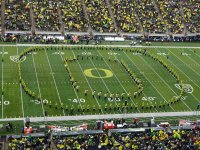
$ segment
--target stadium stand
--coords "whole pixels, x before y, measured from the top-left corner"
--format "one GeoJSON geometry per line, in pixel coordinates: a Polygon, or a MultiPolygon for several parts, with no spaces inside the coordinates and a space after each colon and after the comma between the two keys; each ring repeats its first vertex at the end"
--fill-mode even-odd
{"type": "Polygon", "coordinates": [[[156,10],[154,6],[153,1],[146,0],[140,1],[136,0],[133,4],[140,20],[145,31],[145,32],[152,33],[165,33],[166,31],[166,27],[164,26],[164,22],[160,19],[162,18],[158,16],[158,12],[156,10]]]}
{"type": "Polygon", "coordinates": [[[107,132],[99,132],[98,130],[78,131],[70,131],[61,133],[55,132],[57,133],[51,133],[51,136],[42,134],[19,135],[8,136],[8,149],[52,149],[52,148],[60,150],[69,149],[75,149],[80,150],[78,149],[92,150],[96,149],[103,150],[120,150],[124,149],[141,150],[141,149],[146,150],[156,150],[161,149],[166,150],[170,149],[171,150],[178,150],[176,149],[185,150],[198,150],[200,147],[200,140],[199,136],[200,134],[200,130],[195,128],[187,127],[184,128],[179,126],[172,126],[167,128],[160,127],[142,128],[130,128],[116,129],[112,129],[107,132]]]}
{"type": "Polygon", "coordinates": [[[9,136],[8,139],[9,144],[8,147],[9,150],[20,149],[36,149],[40,150],[45,149],[50,149],[51,145],[51,142],[50,141],[46,136],[42,135],[30,135],[28,136],[23,136],[25,137],[17,136],[9,136]]]}
{"type": "Polygon", "coordinates": [[[55,1],[50,1],[46,0],[42,1],[36,0],[34,0],[32,1],[33,5],[34,17],[35,21],[36,29],[40,31],[59,31],[60,29],[60,24],[58,10],[58,3],[55,1]]]}
{"type": "MultiPolygon", "coordinates": [[[[0,16],[0,18],[0,29],[1,27],[2,22],[1,24],[2,21],[0,16]]],[[[2,10],[0,10],[0,15],[1,17],[2,10]]],[[[1,0],[0,3],[0,9],[2,5],[1,4],[1,0]]]]}
{"type": "Polygon", "coordinates": [[[96,31],[97,32],[115,32],[114,23],[113,25],[113,20],[112,20],[108,10],[108,6],[106,4],[106,0],[92,0],[94,1],[89,0],[85,0],[85,3],[87,8],[87,12],[89,16],[89,21],[92,27],[92,29],[96,31]]]}
{"type": "Polygon", "coordinates": [[[5,1],[1,1],[0,5],[3,6],[1,10],[4,14],[4,2],[5,4],[5,16],[1,15],[0,23],[4,24],[2,27],[9,31],[34,31],[33,28],[37,31],[50,31],[48,32],[56,31],[61,33],[68,32],[90,32],[89,27],[91,26],[94,32],[105,33],[118,33],[118,29],[122,32],[129,33],[166,34],[174,34],[199,33],[200,28],[199,24],[199,4],[197,0],[182,1],[178,0],[167,1],[161,0],[133,0],[135,1],[127,0],[124,1],[120,0],[102,0],[104,1],[96,0],[93,1],[89,0],[81,0],[47,1],[31,0],[33,1],[21,0],[7,0],[5,1]]]}
{"type": "Polygon", "coordinates": [[[80,0],[67,0],[59,4],[62,14],[62,19],[64,26],[65,31],[74,31],[83,32],[87,31],[88,27],[88,23],[85,19],[84,16],[84,12],[82,6],[82,4],[80,0]]]}
{"type": "Polygon", "coordinates": [[[26,31],[30,30],[31,25],[30,18],[30,8],[28,3],[24,0],[8,0],[10,1],[5,1],[5,26],[7,30],[11,30],[26,31]]]}
{"type": "Polygon", "coordinates": [[[199,33],[200,31],[200,21],[199,10],[200,4],[196,1],[198,0],[186,0],[188,1],[183,1],[181,4],[183,8],[184,14],[184,18],[186,25],[187,28],[189,32],[194,33],[199,33]]]}
{"type": "Polygon", "coordinates": [[[180,10],[180,1],[178,0],[167,1],[161,0],[155,0],[160,12],[161,12],[162,16],[163,16],[164,22],[171,33],[175,34],[179,34],[182,33],[184,28],[183,21],[182,17],[179,10],[180,10]]]}
{"type": "MultiPolygon", "coordinates": [[[[96,134],[94,135],[83,135],[63,137],[59,138],[60,137],[54,137],[53,140],[58,150],[69,149],[98,149],[99,143],[100,145],[101,140],[103,141],[108,140],[107,135],[105,134],[101,135],[103,134],[96,134]]],[[[109,148],[108,146],[107,148],[109,148]]]]}
{"type": "Polygon", "coordinates": [[[124,32],[136,33],[140,32],[140,26],[135,13],[134,14],[133,2],[132,4],[130,0],[123,1],[121,0],[112,0],[111,2],[110,0],[112,10],[114,14],[114,17],[116,21],[117,25],[123,33],[124,32]]]}

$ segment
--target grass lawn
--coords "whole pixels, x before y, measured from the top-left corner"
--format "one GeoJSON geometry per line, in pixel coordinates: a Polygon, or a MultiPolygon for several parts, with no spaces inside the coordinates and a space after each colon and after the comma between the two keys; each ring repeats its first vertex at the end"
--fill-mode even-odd
{"type": "Polygon", "coordinates": [[[51,116],[82,115],[89,114],[102,114],[152,112],[162,112],[195,111],[200,101],[200,50],[198,47],[194,49],[186,48],[187,49],[165,47],[161,48],[147,48],[147,55],[143,54],[145,48],[127,48],[77,47],[46,47],[30,48],[35,50],[28,53],[18,62],[18,56],[29,47],[19,46],[0,46],[0,50],[2,59],[0,63],[0,77],[2,98],[0,104],[0,118],[5,118],[51,116]],[[182,93],[179,101],[175,102],[176,98],[180,96],[181,90],[180,80],[184,85],[184,92],[182,93]],[[162,65],[163,63],[169,68],[178,76],[178,80],[162,65]],[[24,83],[20,85],[19,67],[20,66],[20,73],[24,83]],[[148,55],[150,54],[155,58],[162,60],[162,64],[148,55]],[[142,90],[141,94],[137,94],[142,90]]]}

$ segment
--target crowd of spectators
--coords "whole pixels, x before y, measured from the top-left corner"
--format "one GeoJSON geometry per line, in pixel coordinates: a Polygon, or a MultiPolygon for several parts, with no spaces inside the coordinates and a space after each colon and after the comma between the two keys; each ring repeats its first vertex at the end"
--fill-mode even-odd
{"type": "Polygon", "coordinates": [[[163,21],[162,20],[160,16],[159,16],[157,11],[153,3],[153,0],[145,0],[139,1],[141,0],[135,0],[135,2],[133,3],[137,14],[141,22],[143,28],[145,32],[154,33],[166,33],[166,28],[163,21]]]}
{"type": "Polygon", "coordinates": [[[54,137],[53,141],[54,141],[55,144],[57,149],[60,150],[61,150],[78,149],[76,150],[80,149],[86,149],[84,150],[91,149],[98,149],[98,147],[101,141],[99,140],[103,140],[104,141],[108,139],[107,135],[106,134],[100,135],[102,134],[97,134],[93,135],[83,135],[73,136],[58,138],[60,137],[54,137]]]}
{"type": "Polygon", "coordinates": [[[109,13],[108,4],[107,6],[106,0],[85,0],[85,1],[87,12],[89,16],[89,21],[91,25],[93,30],[97,32],[115,32],[115,29],[113,21],[109,13]]]}
{"type": "Polygon", "coordinates": [[[117,133],[113,134],[113,137],[126,148],[136,149],[151,150],[178,150],[176,149],[183,150],[196,150],[200,148],[200,134],[199,130],[173,130],[169,132],[167,132],[163,130],[153,131],[154,130],[150,130],[148,131],[135,133],[135,132],[123,134],[119,134],[117,133]]]}
{"type": "Polygon", "coordinates": [[[197,0],[186,0],[188,1],[183,1],[182,4],[183,9],[184,13],[184,20],[186,24],[186,26],[189,32],[193,33],[197,32],[198,34],[200,31],[200,14],[199,16],[200,10],[199,12],[200,4],[197,0]]]}
{"type": "Polygon", "coordinates": [[[77,31],[82,32],[87,31],[88,27],[88,23],[85,19],[84,13],[81,1],[79,0],[65,0],[65,1],[59,4],[61,10],[61,14],[64,27],[65,31],[77,31]]]}
{"type": "Polygon", "coordinates": [[[36,29],[42,31],[59,31],[60,29],[60,23],[58,11],[59,7],[57,1],[49,0],[32,0],[34,15],[36,29]]]}
{"type": "Polygon", "coordinates": [[[51,148],[51,144],[50,140],[46,137],[35,137],[30,136],[26,137],[17,138],[9,137],[8,140],[9,144],[8,146],[8,150],[25,150],[23,149],[29,150],[27,149],[32,150],[47,150],[51,148]]]}
{"type": "Polygon", "coordinates": [[[26,31],[30,30],[31,26],[30,15],[30,7],[29,2],[28,4],[26,0],[6,0],[5,3],[5,26],[7,30],[21,30],[26,31]]]}
{"type": "MultiPolygon", "coordinates": [[[[139,33],[144,31],[148,33],[165,33],[169,30],[169,33],[178,34],[185,33],[184,26],[191,33],[195,33],[200,31],[200,22],[199,9],[200,5],[197,0],[83,0],[85,1],[77,0],[41,0],[6,0],[4,1],[0,1],[0,8],[2,2],[5,3],[5,22],[4,22],[6,30],[27,31],[31,31],[31,26],[35,27],[39,31],[61,31],[76,32],[83,32],[88,31],[89,24],[95,32],[119,32],[116,30],[115,21],[117,26],[122,32],[135,33],[139,33]],[[85,12],[88,14],[89,20],[87,18],[85,12]],[[84,1],[85,5],[82,4],[84,1]],[[114,16],[115,22],[113,19],[114,16]]],[[[1,24],[1,16],[0,18],[0,26],[1,24]]],[[[4,12],[4,9],[0,10],[4,12]]]]}
{"type": "Polygon", "coordinates": [[[111,6],[114,16],[117,25],[122,32],[125,32],[136,33],[140,32],[140,26],[135,13],[133,5],[132,0],[110,0],[111,6]]]}
{"type": "MultiPolygon", "coordinates": [[[[1,27],[1,17],[0,18],[0,29],[1,27]]],[[[0,8],[0,17],[2,12],[2,11],[0,8]]],[[[1,0],[0,2],[0,7],[1,9],[1,0]]]]}
{"type": "Polygon", "coordinates": [[[152,130],[149,129],[145,131],[146,132],[140,131],[119,133],[117,132],[113,133],[110,135],[106,134],[86,135],[73,136],[61,137],[54,137],[53,140],[55,145],[58,150],[71,149],[82,149],[87,150],[91,149],[110,150],[120,150],[124,149],[141,150],[178,150],[176,149],[183,150],[195,150],[200,149],[200,134],[199,130],[178,130],[180,129],[166,131],[162,129],[160,130],[152,130]]]}
{"type": "Polygon", "coordinates": [[[174,34],[178,34],[183,33],[184,27],[183,21],[180,11],[180,0],[155,0],[155,1],[162,16],[164,21],[164,23],[169,30],[169,32],[173,33],[174,34]]]}

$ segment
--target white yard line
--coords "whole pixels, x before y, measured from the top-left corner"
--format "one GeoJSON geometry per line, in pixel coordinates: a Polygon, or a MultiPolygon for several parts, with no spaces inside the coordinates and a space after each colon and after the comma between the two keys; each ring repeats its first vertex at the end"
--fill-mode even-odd
{"type": "Polygon", "coordinates": [[[195,56],[196,54],[199,58],[200,56],[196,51],[195,54],[194,51],[193,51],[189,49],[188,50],[192,51],[193,54],[194,52],[195,56]]]}
{"type": "MultiPolygon", "coordinates": [[[[188,65],[184,62],[173,53],[170,51],[173,55],[177,58],[184,64],[185,64],[186,67],[188,65]]],[[[190,69],[197,74],[199,74],[197,72],[192,69],[193,68],[187,67],[190,69]]],[[[195,82],[193,82],[196,86],[200,88],[199,84],[198,86],[195,82]]],[[[187,76],[190,80],[191,81],[192,81],[188,76],[187,76]]],[[[175,67],[177,65],[175,65],[172,63],[175,67]]],[[[184,74],[186,75],[185,72],[184,74]]],[[[177,68],[178,68],[178,67],[177,66],[177,68]]],[[[179,68],[179,70],[180,70],[180,69],[179,68]]],[[[181,72],[182,72],[182,71],[181,70],[181,72]]]]}
{"type": "MultiPolygon", "coordinates": [[[[23,100],[22,89],[21,84],[19,84],[20,92],[20,97],[21,101],[22,113],[24,119],[24,113],[25,115],[24,110],[23,100]]],[[[18,55],[18,45],[17,47],[17,57],[18,55]]]]}
{"type": "Polygon", "coordinates": [[[20,86],[20,95],[22,103],[22,111],[23,109],[22,113],[23,119],[25,117],[24,112],[23,100],[22,89],[21,84],[19,84],[20,86]]]}
{"type": "MultiPolygon", "coordinates": [[[[52,77],[56,88],[57,93],[60,103],[61,105],[62,103],[58,89],[57,85],[56,84],[56,83],[53,73],[50,63],[46,50],[46,49],[45,47],[45,52],[47,59],[51,72],[52,77]]],[[[63,108],[63,113],[65,117],[65,112],[63,108]]]]}
{"type": "MultiPolygon", "coordinates": [[[[41,92],[40,88],[39,83],[37,72],[35,65],[35,62],[33,54],[31,54],[33,60],[33,64],[36,78],[37,82],[38,90],[40,98],[41,98],[41,92]]],[[[43,116],[45,117],[45,112],[43,104],[43,102],[41,102],[41,104],[43,112],[43,116]]]]}
{"type": "MultiPolygon", "coordinates": [[[[85,75],[82,75],[86,78],[85,79],[87,82],[91,90],[92,92],[93,90],[88,80],[85,75]]],[[[101,107],[101,111],[103,115],[103,113],[102,108],[98,101],[96,97],[94,97],[99,107],[100,109],[101,107]]],[[[78,60],[77,61],[77,62],[82,72],[84,72],[78,60]]],[[[75,58],[75,53],[73,51],[72,49],[72,51],[75,58]]]]}
{"type": "MultiPolygon", "coordinates": [[[[196,64],[198,64],[198,62],[197,62],[190,57],[188,57],[190,60],[196,64]]],[[[191,68],[193,67],[188,67],[191,69],[199,76],[200,76],[200,73],[199,73],[193,69],[191,68]]],[[[188,64],[185,65],[188,66],[188,64]]],[[[198,56],[198,55],[197,54],[197,56],[198,56]]]]}
{"type": "MultiPolygon", "coordinates": [[[[91,59],[90,57],[89,59],[93,65],[95,69],[96,69],[99,76],[101,76],[98,70],[95,65],[91,59]]],[[[104,84],[106,88],[109,92],[110,93],[111,93],[104,80],[101,78],[101,79],[104,84]]],[[[115,102],[117,101],[114,101],[116,105],[117,106],[119,105],[115,102]]],[[[121,109],[120,112],[122,113],[121,109]]]]}
{"type": "MultiPolygon", "coordinates": [[[[2,96],[1,104],[2,106],[2,119],[4,114],[3,110],[4,108],[3,109],[4,101],[4,94],[3,81],[4,76],[3,75],[3,62],[4,60],[2,62],[2,94],[1,92],[2,96]]],[[[4,59],[4,47],[2,49],[2,59],[4,59]]]]}
{"type": "MultiPolygon", "coordinates": [[[[171,64],[175,67],[177,68],[175,69],[177,69],[186,76],[189,80],[190,81],[195,85],[200,88],[195,82],[193,82],[189,76],[184,73],[186,72],[183,72],[180,68],[179,70],[179,66],[178,68],[176,65],[169,60],[169,62],[171,62],[171,64]]],[[[192,94],[192,95],[196,100],[196,101],[200,102],[200,101],[196,96],[192,94]]],[[[185,64],[185,63],[184,62],[184,64],[185,64]]]]}
{"type": "MultiPolygon", "coordinates": [[[[191,109],[184,101],[180,101],[183,102],[186,107],[191,110],[191,109]]],[[[161,51],[159,51],[156,49],[159,53],[161,51]]],[[[175,92],[171,89],[174,93],[175,93],[175,92]]],[[[167,83],[166,82],[166,84],[167,84],[167,83]]],[[[169,87],[169,86],[168,85],[168,87],[169,87]]]]}
{"type": "MultiPolygon", "coordinates": [[[[73,88],[74,92],[78,100],[79,99],[80,99],[74,87],[73,88]]],[[[62,61],[64,62],[64,60],[61,54],[62,53],[59,53],[62,61]]],[[[78,102],[80,106],[82,110],[83,108],[81,104],[79,100],[78,102]]],[[[82,113],[85,114],[85,113],[86,112],[82,113]]],[[[60,51],[59,50],[59,52],[60,52],[60,51]]]]}
{"type": "MultiPolygon", "coordinates": [[[[141,57],[144,62],[152,69],[150,70],[154,70],[152,71],[156,73],[154,74],[157,74],[161,80],[166,84],[164,85],[167,85],[170,90],[176,95],[178,94],[165,82],[165,80],[158,74],[157,73],[152,67],[153,66],[151,66],[141,57]]],[[[192,111],[190,107],[187,107],[189,106],[184,103],[187,108],[192,111]]]]}
{"type": "MultiPolygon", "coordinates": [[[[124,87],[121,82],[115,74],[114,72],[114,75],[118,82],[124,90],[127,94],[128,93],[126,89],[124,87]]],[[[103,60],[109,68],[113,71],[112,69],[104,59],[103,60]]],[[[132,99],[131,97],[131,100],[134,105],[135,107],[136,105],[132,99]]],[[[96,51],[100,54],[99,55],[103,57],[99,51],[98,50],[96,51]]],[[[140,111],[137,107],[138,112],[140,112],[140,111]]],[[[116,56],[115,58],[117,59],[116,56]]]]}
{"type": "MultiPolygon", "coordinates": [[[[151,83],[147,77],[146,78],[145,74],[143,74],[146,79],[147,81],[148,79],[148,81],[161,97],[167,102],[168,102],[163,96],[157,89],[153,84],[151,84],[151,83]]],[[[127,57],[134,65],[135,67],[136,65],[137,69],[141,71],[137,66],[136,64],[135,66],[135,64],[132,60],[126,53],[125,51],[124,53],[127,57]]],[[[170,105],[171,109],[174,111],[175,111],[173,107],[170,105]]]]}

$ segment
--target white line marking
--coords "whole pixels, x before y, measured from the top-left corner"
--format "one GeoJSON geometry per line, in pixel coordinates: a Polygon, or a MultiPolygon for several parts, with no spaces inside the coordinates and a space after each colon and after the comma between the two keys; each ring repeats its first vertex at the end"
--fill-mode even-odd
{"type": "MultiPolygon", "coordinates": [[[[73,85],[73,89],[75,94],[78,100],[79,99],[80,99],[74,87],[73,85]]],[[[63,57],[60,53],[60,55],[62,62],[64,61],[63,57]]],[[[81,104],[80,101],[78,101],[81,108],[82,110],[83,108],[81,104]]],[[[85,114],[85,113],[86,112],[82,113],[85,114]]],[[[71,85],[71,82],[70,83],[71,85]]]]}
{"type": "MultiPolygon", "coordinates": [[[[40,98],[41,98],[41,90],[40,89],[38,77],[36,68],[33,54],[31,55],[33,60],[32,63],[33,61],[33,65],[34,69],[37,82],[38,90],[40,98]]],[[[45,117],[45,113],[43,103],[42,101],[41,104],[43,112],[43,116],[45,117]]]]}
{"type": "MultiPolygon", "coordinates": [[[[115,74],[114,72],[115,79],[116,78],[118,82],[118,84],[119,82],[122,88],[123,88],[126,93],[129,93],[127,91],[122,84],[118,78],[115,74]]],[[[107,63],[103,58],[103,60],[109,68],[113,71],[111,67],[107,64],[107,63]]],[[[132,99],[131,97],[131,100],[134,105],[135,106],[136,106],[132,99]]],[[[98,53],[102,56],[100,52],[97,50],[98,53]]],[[[138,112],[140,112],[139,108],[137,108],[138,112]]],[[[116,57],[116,56],[114,57],[118,60],[116,57]]],[[[128,82],[129,82],[129,81],[128,80],[128,82]]]]}
{"type": "MultiPolygon", "coordinates": [[[[71,116],[63,116],[51,117],[47,117],[47,121],[58,121],[75,120],[93,120],[104,119],[117,118],[115,119],[124,118],[140,118],[157,117],[172,117],[185,116],[183,117],[191,116],[195,116],[199,113],[195,111],[188,111],[186,112],[166,112],[150,113],[152,112],[144,113],[136,113],[126,114],[126,116],[122,116],[121,114],[111,114],[93,115],[89,115],[71,116]]],[[[43,117],[30,117],[30,121],[33,122],[44,122],[44,121],[43,117]]],[[[0,121],[11,121],[24,120],[24,118],[8,118],[4,119],[0,119],[0,121]]]]}
{"type": "MultiPolygon", "coordinates": [[[[162,79],[164,82],[171,90],[172,91],[175,93],[173,89],[171,89],[171,87],[162,79]]],[[[186,107],[190,109],[191,111],[191,108],[183,101],[182,101],[186,107]]],[[[156,73],[155,70],[154,72],[156,73]]],[[[157,51],[158,51],[158,50],[157,49],[157,51]]],[[[152,68],[152,70],[153,70],[153,69],[152,68]]],[[[160,76],[160,78],[161,78],[161,77],[160,76]]]]}
{"type": "MultiPolygon", "coordinates": [[[[172,92],[176,95],[178,94],[175,92],[174,91],[165,81],[162,77],[158,74],[157,73],[146,61],[141,57],[143,61],[145,61],[146,62],[148,66],[150,66],[151,70],[153,70],[153,72],[155,72],[163,82],[163,84],[164,82],[166,86],[167,85],[172,92]]],[[[187,108],[188,107],[191,111],[191,108],[189,107],[183,102],[187,108]]]]}
{"type": "MultiPolygon", "coordinates": [[[[186,72],[183,72],[180,68],[179,70],[179,66],[178,68],[174,63],[170,63],[174,66],[188,78],[189,80],[190,81],[195,85],[200,88],[196,83],[192,81],[192,80],[189,76],[184,73],[186,72]]],[[[193,93],[192,95],[199,103],[200,101],[199,99],[198,101],[198,99],[193,93]]],[[[170,59],[169,62],[171,62],[170,59]]],[[[183,63],[185,64],[184,61],[183,63]]],[[[174,55],[174,54],[173,53],[173,55],[174,55]]],[[[175,56],[176,58],[176,55],[175,56]]],[[[178,57],[177,56],[177,58],[178,58],[178,57]]]]}
{"type": "MultiPolygon", "coordinates": [[[[4,78],[3,73],[3,61],[1,59],[2,63],[2,94],[1,92],[2,96],[1,104],[2,106],[2,120],[3,118],[3,112],[4,98],[4,94],[3,96],[4,92],[3,89],[4,91],[3,84],[3,76],[4,78]]],[[[4,46],[2,49],[3,53],[2,54],[2,59],[4,59],[4,46]]]]}
{"type": "MultiPolygon", "coordinates": [[[[61,105],[62,103],[58,89],[56,83],[53,73],[50,63],[46,50],[46,49],[45,47],[45,52],[49,66],[52,74],[51,74],[53,78],[54,83],[56,88],[57,94],[61,105]]],[[[65,112],[63,108],[63,113],[65,117],[65,112]]]]}
{"type": "MultiPolygon", "coordinates": [[[[102,108],[103,107],[100,107],[100,105],[96,97],[94,97],[99,107],[100,109],[101,108],[101,112],[103,113],[102,108]]],[[[93,90],[91,87],[91,86],[85,75],[83,75],[85,78],[91,90],[93,90]]],[[[77,61],[77,62],[82,72],[83,72],[83,70],[78,60],[77,61]]],[[[72,51],[74,56],[75,58],[75,55],[73,51],[72,51]]]]}
{"type": "MultiPolygon", "coordinates": [[[[152,86],[163,99],[167,102],[168,102],[163,96],[157,89],[153,84],[151,84],[151,83],[147,77],[146,78],[145,74],[143,74],[146,79],[147,79],[152,86]]],[[[138,65],[135,65],[135,64],[132,60],[126,53],[127,52],[124,52],[126,56],[127,56],[130,61],[131,59],[131,61],[138,69],[138,70],[142,71],[136,66],[138,65]]],[[[175,111],[171,105],[170,106],[173,111],[175,111]]]]}
{"type": "MultiPolygon", "coordinates": [[[[89,59],[97,71],[98,75],[101,76],[98,70],[95,65],[91,59],[90,57],[89,59]]],[[[101,78],[102,81],[109,92],[110,93],[111,93],[104,80],[101,78]]],[[[118,105],[116,102],[116,101],[114,101],[116,105],[117,107],[118,105]]],[[[121,113],[121,108],[120,111],[121,113]]]]}
{"type": "MultiPolygon", "coordinates": [[[[22,89],[21,84],[19,84],[20,90],[20,95],[21,101],[22,113],[23,119],[24,117],[24,109],[23,100],[22,89]]],[[[17,57],[18,55],[18,45],[17,47],[17,57]]],[[[18,63],[19,63],[19,62],[18,61],[18,63]]]]}

